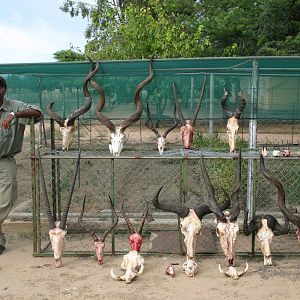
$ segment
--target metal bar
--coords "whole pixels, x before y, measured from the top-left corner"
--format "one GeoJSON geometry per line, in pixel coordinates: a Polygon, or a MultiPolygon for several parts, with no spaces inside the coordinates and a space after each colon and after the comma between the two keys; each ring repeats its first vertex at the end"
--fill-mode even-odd
{"type": "Polygon", "coordinates": [[[214,112],[213,107],[214,109],[214,96],[215,98],[214,91],[214,75],[212,72],[210,75],[210,87],[209,112],[209,138],[212,139],[213,137],[214,121],[213,116],[214,112]]]}

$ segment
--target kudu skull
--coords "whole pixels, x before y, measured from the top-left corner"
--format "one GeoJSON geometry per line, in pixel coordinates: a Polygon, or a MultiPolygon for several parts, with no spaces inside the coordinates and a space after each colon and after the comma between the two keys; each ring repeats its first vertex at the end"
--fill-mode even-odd
{"type": "Polygon", "coordinates": [[[84,224],[82,219],[83,217],[85,206],[86,197],[84,197],[82,209],[80,216],[78,218],[78,222],[85,231],[90,234],[93,239],[93,244],[97,260],[100,265],[102,265],[104,261],[104,254],[105,240],[108,235],[117,224],[118,222],[118,217],[114,208],[112,200],[110,196],[109,195],[110,204],[114,217],[114,221],[108,229],[103,233],[101,237],[96,235],[95,231],[89,228],[84,224]]]}
{"type": "Polygon", "coordinates": [[[49,103],[47,110],[47,115],[52,119],[54,119],[59,126],[60,131],[62,135],[62,151],[68,151],[74,140],[75,131],[76,127],[75,124],[75,120],[80,116],[87,112],[90,108],[92,103],[92,99],[87,86],[89,81],[95,74],[98,70],[99,66],[98,62],[95,69],[94,69],[92,60],[89,58],[91,66],[89,74],[86,77],[83,84],[83,90],[86,100],[85,104],[80,108],[71,113],[71,115],[67,118],[62,118],[61,115],[53,111],[54,102],[49,103]]]}
{"type": "Polygon", "coordinates": [[[157,138],[157,145],[159,153],[161,156],[163,153],[165,148],[167,135],[174,129],[177,127],[178,123],[176,117],[176,105],[174,108],[174,124],[168,128],[161,134],[158,131],[154,125],[151,119],[151,117],[148,102],[147,103],[146,109],[147,113],[147,119],[145,123],[146,126],[152,131],[153,131],[157,138]]]}
{"type": "Polygon", "coordinates": [[[112,267],[111,272],[111,278],[118,280],[123,280],[127,283],[131,283],[132,280],[142,274],[144,269],[144,260],[139,253],[140,249],[142,245],[142,230],[146,219],[148,214],[148,203],[145,201],[146,206],[137,231],[135,231],[133,226],[126,214],[124,210],[124,202],[123,200],[121,212],[124,218],[128,227],[130,233],[129,238],[129,243],[132,250],[128,254],[123,256],[123,261],[120,267],[125,271],[125,275],[119,276],[115,275],[112,267]]]}
{"type": "Polygon", "coordinates": [[[261,250],[263,254],[264,260],[264,266],[272,266],[271,245],[274,235],[280,235],[289,233],[289,222],[285,217],[285,223],[282,227],[274,216],[268,214],[262,215],[256,215],[248,224],[248,213],[247,209],[244,213],[244,222],[243,226],[244,234],[247,236],[253,233],[256,233],[257,240],[259,241],[261,246],[261,250]]]}
{"type": "MultiPolygon", "coordinates": [[[[152,201],[154,206],[159,209],[177,214],[180,218],[180,227],[181,231],[184,236],[184,241],[186,248],[186,260],[195,260],[195,251],[197,239],[201,232],[202,224],[202,218],[206,215],[212,212],[208,205],[200,205],[193,208],[189,208],[188,206],[184,205],[172,204],[168,204],[159,202],[158,198],[161,191],[163,187],[161,187],[156,193],[152,201]]],[[[224,207],[228,207],[230,203],[227,200],[224,207]]]]}
{"type": "Polygon", "coordinates": [[[113,124],[111,120],[102,113],[105,103],[105,94],[103,88],[97,83],[93,80],[90,81],[92,86],[98,91],[99,95],[99,100],[96,106],[96,116],[99,122],[108,128],[110,131],[111,143],[110,141],[109,147],[110,153],[114,156],[119,156],[123,148],[125,133],[126,128],[130,126],[139,120],[142,114],[143,110],[142,103],[141,105],[139,94],[142,89],[152,80],[154,74],[152,64],[153,58],[151,58],[149,62],[149,76],[144,80],[138,84],[134,93],[134,102],[137,108],[137,111],[129,117],[123,121],[121,125],[117,126],[113,124]]]}
{"type": "Polygon", "coordinates": [[[285,191],[284,191],[282,183],[272,175],[271,174],[270,172],[266,170],[264,162],[264,159],[262,155],[260,155],[260,170],[264,176],[271,184],[277,188],[278,195],[277,202],[280,209],[283,214],[288,221],[293,224],[296,225],[297,229],[296,233],[299,243],[300,241],[300,215],[294,213],[287,208],[285,202],[285,191]]]}
{"type": "Polygon", "coordinates": [[[65,239],[67,232],[67,228],[66,224],[67,218],[71,203],[73,193],[80,163],[80,152],[76,163],[76,167],[72,183],[66,205],[61,217],[60,221],[55,222],[54,217],[52,213],[47,191],[46,186],[42,164],[41,157],[38,158],[39,162],[39,172],[41,184],[41,188],[42,196],[44,200],[46,213],[48,219],[49,227],[49,235],[51,243],[52,248],[54,253],[55,265],[56,268],[62,267],[62,259],[65,243],[65,239]]]}
{"type": "Polygon", "coordinates": [[[239,228],[237,218],[240,212],[239,199],[239,194],[241,183],[241,151],[239,151],[238,161],[236,170],[235,179],[235,185],[232,193],[230,197],[230,200],[233,205],[231,211],[227,210],[223,211],[217,204],[215,194],[215,190],[208,175],[203,159],[201,154],[200,161],[200,166],[203,178],[208,192],[209,206],[211,210],[215,215],[217,219],[216,233],[220,240],[220,243],[223,250],[225,256],[225,260],[228,266],[235,266],[235,253],[234,248],[237,235],[239,228]]]}
{"type": "Polygon", "coordinates": [[[182,113],[177,95],[175,83],[173,80],[173,92],[176,105],[176,107],[179,117],[181,125],[180,132],[183,145],[185,149],[190,149],[193,142],[193,136],[195,132],[195,125],[198,114],[200,110],[205,88],[206,82],[206,76],[205,76],[202,88],[200,94],[198,102],[195,110],[191,119],[184,119],[183,113],[182,113]]]}
{"type": "Polygon", "coordinates": [[[230,149],[230,153],[232,153],[236,152],[236,142],[237,134],[239,127],[238,121],[239,121],[241,114],[243,111],[246,105],[246,101],[243,95],[243,91],[239,92],[240,104],[238,108],[237,108],[233,111],[229,109],[226,102],[229,94],[228,91],[224,90],[224,94],[221,103],[223,110],[226,114],[228,119],[227,124],[227,132],[229,145],[230,149]]]}

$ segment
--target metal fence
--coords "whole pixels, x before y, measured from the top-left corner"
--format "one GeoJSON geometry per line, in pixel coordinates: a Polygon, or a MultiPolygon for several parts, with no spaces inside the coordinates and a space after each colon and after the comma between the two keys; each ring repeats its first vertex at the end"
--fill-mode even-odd
{"type": "MultiPolygon", "coordinates": [[[[190,206],[208,203],[207,194],[200,171],[199,158],[202,153],[210,177],[216,189],[217,197],[221,203],[224,197],[222,187],[229,193],[232,191],[236,164],[236,160],[228,153],[219,152],[176,149],[168,151],[161,157],[149,154],[136,156],[132,154],[127,156],[116,158],[107,155],[107,151],[81,151],[80,169],[68,218],[68,231],[65,255],[93,255],[92,246],[92,240],[80,227],[77,221],[82,205],[82,201],[86,196],[86,207],[83,219],[87,226],[100,233],[110,226],[112,217],[108,196],[111,195],[115,207],[119,215],[121,205],[124,200],[126,212],[134,225],[138,224],[144,209],[144,200],[148,202],[150,213],[146,221],[143,232],[144,240],[141,253],[183,253],[184,249],[176,215],[157,210],[152,204],[152,198],[159,187],[163,186],[159,201],[169,203],[185,203],[190,206]]],[[[237,254],[247,254],[260,253],[259,247],[252,236],[246,237],[243,233],[242,227],[243,219],[243,209],[251,207],[254,213],[264,212],[276,216],[282,224],[282,217],[277,205],[277,193],[274,187],[267,182],[259,172],[259,158],[258,153],[242,152],[242,183],[240,197],[242,210],[238,220],[240,225],[240,233],[237,239],[236,250],[237,254]],[[249,185],[249,168],[254,181],[249,185]],[[253,170],[249,167],[253,162],[253,170]]],[[[50,151],[44,148],[41,155],[49,197],[58,219],[65,205],[75,167],[78,151],[63,152],[54,150],[50,151]]],[[[288,158],[279,158],[267,157],[265,161],[266,166],[282,183],[286,192],[287,204],[299,209],[300,203],[300,159],[296,157],[288,158]]],[[[44,213],[43,200],[40,195],[38,178],[36,175],[35,180],[37,191],[34,201],[34,255],[51,255],[47,223],[44,213]]],[[[206,215],[203,220],[203,229],[197,243],[196,253],[203,254],[221,254],[222,252],[215,230],[214,215],[206,215]]],[[[127,226],[121,216],[119,222],[113,233],[108,236],[107,240],[106,253],[123,253],[129,251],[128,234],[127,226]]],[[[273,238],[272,253],[277,254],[299,254],[299,245],[292,226],[291,234],[273,238]]]]}

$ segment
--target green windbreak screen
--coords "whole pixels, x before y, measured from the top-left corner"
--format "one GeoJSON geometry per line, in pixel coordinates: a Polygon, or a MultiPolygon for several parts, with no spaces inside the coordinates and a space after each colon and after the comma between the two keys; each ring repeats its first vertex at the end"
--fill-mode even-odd
{"type": "MultiPolygon", "coordinates": [[[[154,77],[151,82],[144,87],[139,96],[144,106],[148,101],[152,119],[173,119],[174,104],[173,81],[176,88],[176,92],[183,114],[186,119],[190,118],[197,104],[205,75],[207,78],[204,95],[198,119],[223,118],[223,112],[220,103],[225,87],[230,93],[228,104],[233,111],[239,104],[238,93],[242,90],[247,102],[246,108],[243,113],[243,118],[300,120],[300,57],[245,57],[241,58],[214,58],[153,60],[154,77]]],[[[90,62],[75,62],[73,63],[54,63],[12,64],[0,65],[0,74],[7,79],[8,89],[6,96],[29,103],[39,105],[45,113],[49,102],[54,102],[53,110],[63,117],[67,117],[75,110],[84,105],[85,101],[83,90],[83,82],[90,69],[90,62]]],[[[105,90],[105,104],[103,113],[111,119],[123,119],[135,112],[134,93],[137,85],[149,75],[148,60],[134,60],[130,61],[101,61],[99,70],[93,79],[105,90]]],[[[92,108],[80,119],[95,119],[95,107],[100,95],[90,85],[89,87],[93,100],[92,108]]],[[[142,117],[146,118],[145,110],[142,117]]]]}

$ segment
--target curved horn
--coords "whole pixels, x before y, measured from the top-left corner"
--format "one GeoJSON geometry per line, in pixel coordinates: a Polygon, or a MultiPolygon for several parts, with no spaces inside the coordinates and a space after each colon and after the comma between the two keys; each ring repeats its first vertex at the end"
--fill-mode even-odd
{"type": "Polygon", "coordinates": [[[137,108],[137,112],[132,115],[128,118],[123,121],[121,126],[121,130],[119,131],[123,132],[125,131],[127,127],[131,125],[140,119],[141,115],[142,115],[143,109],[142,105],[140,101],[139,94],[140,92],[146,84],[147,84],[152,80],[154,73],[152,65],[153,60],[153,56],[152,56],[149,61],[149,75],[147,78],[137,85],[137,87],[134,93],[134,102],[137,108]]]}
{"type": "Polygon", "coordinates": [[[197,106],[191,119],[191,126],[194,127],[196,122],[197,116],[201,107],[202,100],[204,95],[205,86],[206,84],[207,76],[205,76],[203,84],[199,98],[199,100],[197,106]]]}
{"type": "Polygon", "coordinates": [[[152,131],[154,132],[157,138],[159,138],[161,136],[159,132],[158,132],[154,126],[153,122],[152,122],[150,113],[149,109],[149,105],[147,101],[146,105],[147,121],[146,119],[145,126],[147,127],[152,131]]]}
{"type": "Polygon", "coordinates": [[[78,218],[78,222],[85,231],[91,235],[94,241],[99,241],[99,240],[97,236],[94,231],[90,229],[85,226],[82,220],[84,212],[85,206],[86,196],[85,194],[84,198],[81,212],[78,218]]]}
{"type": "Polygon", "coordinates": [[[73,193],[75,186],[77,176],[80,164],[80,150],[79,152],[76,164],[76,169],[74,174],[73,179],[72,185],[69,193],[69,197],[65,208],[63,212],[59,226],[60,229],[65,230],[66,226],[67,217],[71,203],[73,193]]]}
{"type": "Polygon", "coordinates": [[[243,94],[243,89],[239,94],[240,102],[240,106],[234,111],[233,116],[238,119],[240,119],[241,113],[242,113],[246,106],[246,101],[243,94]]]}
{"type": "Polygon", "coordinates": [[[244,213],[244,217],[243,230],[245,235],[248,236],[253,233],[255,232],[256,228],[255,222],[252,220],[251,220],[248,225],[248,210],[245,210],[244,213]]]}
{"type": "Polygon", "coordinates": [[[208,205],[200,205],[202,206],[198,206],[194,208],[194,210],[199,219],[202,220],[202,218],[206,215],[210,213],[212,213],[212,211],[209,207],[208,205]]]}
{"type": "Polygon", "coordinates": [[[170,128],[166,129],[162,135],[162,137],[166,138],[168,134],[169,133],[174,129],[177,127],[178,123],[177,119],[176,118],[176,106],[175,104],[173,113],[174,119],[174,123],[170,128]]]}
{"type": "Polygon", "coordinates": [[[224,87],[224,94],[221,100],[221,105],[224,112],[226,113],[228,118],[229,118],[233,117],[234,113],[229,109],[226,103],[229,94],[227,90],[224,87]]]}
{"type": "Polygon", "coordinates": [[[238,272],[238,276],[240,277],[245,274],[248,270],[249,266],[247,262],[246,261],[246,266],[244,271],[242,271],[238,272]]]}
{"type": "Polygon", "coordinates": [[[275,233],[273,234],[277,236],[281,235],[286,234],[289,232],[289,223],[286,217],[284,215],[285,224],[282,226],[274,216],[270,215],[266,215],[263,217],[267,220],[267,224],[270,229],[275,233]]]}
{"type": "Polygon", "coordinates": [[[42,164],[40,154],[38,149],[38,154],[39,170],[39,174],[42,187],[42,193],[44,200],[45,204],[46,214],[48,219],[49,227],[50,229],[54,229],[56,227],[55,224],[51,209],[47,191],[46,186],[44,174],[42,164]]]}
{"type": "Polygon", "coordinates": [[[148,215],[148,205],[147,201],[144,201],[146,205],[141,221],[138,229],[137,233],[141,234],[142,232],[143,227],[146,219],[148,215]]]}
{"type": "Polygon", "coordinates": [[[166,204],[160,203],[159,204],[158,197],[160,192],[163,187],[162,185],[156,193],[152,200],[153,205],[157,208],[162,210],[175,213],[181,217],[183,218],[187,216],[189,213],[190,209],[187,207],[183,205],[166,204]]]}
{"type": "Polygon", "coordinates": [[[115,220],[111,226],[107,231],[105,231],[103,235],[100,239],[100,241],[104,242],[107,236],[117,224],[119,220],[119,219],[116,212],[114,208],[113,202],[110,195],[109,196],[110,203],[112,211],[112,212],[115,218],[115,220]]]}
{"type": "Polygon", "coordinates": [[[213,186],[211,182],[204,164],[203,157],[201,154],[200,159],[200,166],[202,174],[208,194],[209,202],[209,206],[212,211],[216,216],[219,221],[225,222],[227,221],[225,215],[217,204],[215,196],[215,191],[213,186]]]}
{"type": "Polygon", "coordinates": [[[265,178],[272,184],[277,188],[278,194],[278,205],[280,209],[282,212],[290,222],[294,224],[298,227],[300,227],[300,216],[298,216],[294,214],[289,210],[287,208],[285,204],[285,193],[282,185],[280,181],[275,178],[265,169],[264,160],[263,156],[261,154],[260,157],[260,169],[265,178]]]}
{"type": "Polygon", "coordinates": [[[52,119],[53,119],[58,123],[60,127],[64,127],[64,120],[59,114],[55,113],[52,109],[54,102],[50,102],[47,108],[46,112],[48,116],[52,119]]]}
{"type": "Polygon", "coordinates": [[[111,270],[111,277],[116,280],[121,281],[123,280],[121,279],[120,276],[115,275],[112,267],[111,270]]]}
{"type": "Polygon", "coordinates": [[[179,102],[177,96],[176,88],[175,83],[176,82],[172,81],[173,87],[173,91],[176,107],[179,117],[180,118],[181,126],[184,126],[186,122],[181,110],[179,102]]]}
{"type": "Polygon", "coordinates": [[[144,269],[144,264],[141,264],[140,268],[138,272],[135,277],[137,277],[143,273],[144,269]]]}
{"type": "Polygon", "coordinates": [[[129,230],[130,231],[130,235],[131,234],[135,233],[133,226],[127,216],[124,211],[124,201],[123,199],[121,211],[122,215],[126,222],[129,230]]]}

